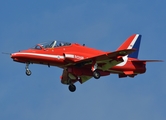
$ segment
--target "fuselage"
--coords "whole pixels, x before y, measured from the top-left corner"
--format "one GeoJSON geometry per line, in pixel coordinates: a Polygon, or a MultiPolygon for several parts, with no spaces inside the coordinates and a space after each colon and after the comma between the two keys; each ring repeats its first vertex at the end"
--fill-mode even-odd
{"type": "MultiPolygon", "coordinates": [[[[46,48],[42,47],[40,44],[33,48],[14,53],[11,56],[12,59],[17,62],[27,63],[42,64],[50,66],[56,66],[61,68],[70,67],[72,64],[73,66],[75,61],[76,62],[80,60],[86,59],[104,54],[107,54],[107,52],[106,52],[92,48],[87,47],[79,44],[74,44],[66,45],[55,47],[50,47],[46,48]]],[[[146,71],[145,64],[142,63],[136,64],[132,62],[133,58],[128,58],[123,60],[125,61],[121,63],[116,65],[117,66],[111,66],[111,64],[109,69],[108,67],[110,66],[106,64],[110,63],[109,62],[109,60],[106,60],[105,63],[100,64],[100,61],[98,64],[99,67],[97,68],[100,69],[103,65],[108,66],[104,71],[108,73],[116,73],[114,74],[122,73],[125,71],[133,71],[133,74],[140,74],[145,72],[146,71]]],[[[88,62],[83,65],[86,66],[82,69],[84,69],[88,68],[89,63],[91,63],[91,61],[88,62]]],[[[108,74],[103,74],[103,75],[107,75],[108,74]]]]}

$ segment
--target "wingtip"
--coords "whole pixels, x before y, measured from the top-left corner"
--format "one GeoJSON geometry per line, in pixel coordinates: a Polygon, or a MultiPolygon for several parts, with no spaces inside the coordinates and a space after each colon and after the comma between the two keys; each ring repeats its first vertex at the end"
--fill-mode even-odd
{"type": "Polygon", "coordinates": [[[157,62],[164,62],[164,60],[157,60],[157,62]]]}

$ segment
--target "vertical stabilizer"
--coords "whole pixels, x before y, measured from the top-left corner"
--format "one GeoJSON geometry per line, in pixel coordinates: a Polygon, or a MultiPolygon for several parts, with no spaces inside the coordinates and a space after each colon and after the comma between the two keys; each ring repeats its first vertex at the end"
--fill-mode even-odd
{"type": "Polygon", "coordinates": [[[138,58],[138,55],[141,41],[141,35],[137,34],[135,34],[131,36],[116,50],[130,49],[135,49],[136,51],[128,55],[128,57],[133,58],[138,58]]]}

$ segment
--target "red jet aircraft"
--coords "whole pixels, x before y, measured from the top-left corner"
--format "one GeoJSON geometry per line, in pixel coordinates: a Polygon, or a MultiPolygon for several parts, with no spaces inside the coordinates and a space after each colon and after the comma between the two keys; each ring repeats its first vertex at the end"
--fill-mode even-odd
{"type": "Polygon", "coordinates": [[[24,63],[26,64],[26,75],[30,76],[31,75],[31,71],[29,69],[29,64],[42,64],[50,66],[56,66],[63,69],[63,73],[61,77],[61,83],[64,84],[69,85],[69,89],[72,93],[76,90],[76,86],[73,84],[78,81],[82,84],[93,77],[98,80],[101,76],[106,76],[111,74],[118,74],[119,78],[126,77],[134,77],[139,74],[145,73],[146,69],[146,62],[158,62],[161,60],[138,60],[137,57],[138,59],[139,48],[141,40],[141,35],[137,34],[134,34],[127,39],[116,51],[112,52],[106,52],[92,48],[86,47],[85,45],[81,45],[76,43],[72,43],[56,41],[53,41],[41,44],[37,44],[34,48],[29,48],[31,49],[21,51],[11,54],[11,57],[14,61],[24,63]]]}

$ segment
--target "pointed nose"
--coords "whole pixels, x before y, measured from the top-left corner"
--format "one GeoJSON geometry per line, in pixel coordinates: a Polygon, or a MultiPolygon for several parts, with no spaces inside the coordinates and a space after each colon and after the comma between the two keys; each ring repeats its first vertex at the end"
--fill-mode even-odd
{"type": "Polygon", "coordinates": [[[17,54],[13,53],[9,56],[13,59],[17,56],[15,55],[17,54]]]}
{"type": "Polygon", "coordinates": [[[23,58],[21,53],[19,52],[15,52],[17,53],[12,53],[10,57],[14,60],[13,61],[17,62],[21,62],[22,63],[26,62],[23,58]]]}
{"type": "Polygon", "coordinates": [[[12,53],[10,57],[15,61],[18,61],[18,57],[19,57],[17,53],[12,53]]]}

